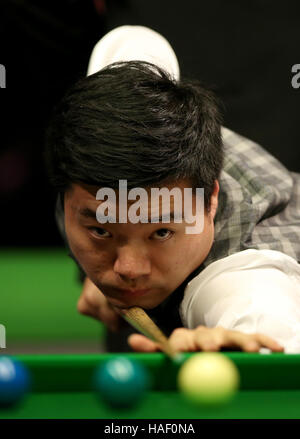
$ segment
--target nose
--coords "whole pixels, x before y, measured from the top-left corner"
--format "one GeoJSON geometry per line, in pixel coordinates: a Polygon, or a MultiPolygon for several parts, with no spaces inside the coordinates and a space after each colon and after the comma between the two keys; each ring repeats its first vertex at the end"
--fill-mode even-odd
{"type": "Polygon", "coordinates": [[[133,280],[143,276],[149,275],[151,271],[151,265],[148,257],[146,257],[143,251],[137,247],[127,246],[123,246],[125,247],[119,248],[117,258],[114,264],[114,271],[118,274],[124,279],[128,279],[133,280]]]}

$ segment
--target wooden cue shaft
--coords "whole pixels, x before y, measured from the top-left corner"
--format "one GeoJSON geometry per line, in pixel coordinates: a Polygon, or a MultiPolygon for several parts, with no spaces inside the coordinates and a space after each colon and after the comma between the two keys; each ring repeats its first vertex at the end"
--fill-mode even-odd
{"type": "Polygon", "coordinates": [[[173,358],[179,354],[171,346],[167,338],[159,328],[141,307],[132,307],[127,309],[116,309],[119,314],[132,326],[144,335],[149,338],[158,343],[162,351],[166,353],[169,357],[173,358]]]}

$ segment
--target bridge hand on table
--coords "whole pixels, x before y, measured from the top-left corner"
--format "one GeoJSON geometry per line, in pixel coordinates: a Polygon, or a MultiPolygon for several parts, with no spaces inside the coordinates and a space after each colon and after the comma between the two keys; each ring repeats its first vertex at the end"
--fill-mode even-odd
{"type": "MultiPolygon", "coordinates": [[[[199,326],[195,329],[179,328],[174,330],[169,338],[169,341],[174,350],[186,352],[203,351],[218,351],[223,348],[229,348],[233,350],[241,350],[247,352],[257,352],[261,349],[266,348],[276,352],[283,352],[283,347],[270,337],[258,333],[252,334],[247,334],[237,331],[224,329],[223,327],[209,328],[203,326],[199,326]]],[[[132,349],[139,352],[154,352],[159,350],[159,345],[141,334],[131,334],[128,339],[129,344],[132,349]]]]}

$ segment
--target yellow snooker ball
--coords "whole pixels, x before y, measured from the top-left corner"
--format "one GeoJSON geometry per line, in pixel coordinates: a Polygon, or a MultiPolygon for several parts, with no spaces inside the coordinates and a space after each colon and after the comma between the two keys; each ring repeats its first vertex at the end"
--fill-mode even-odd
{"type": "Polygon", "coordinates": [[[177,379],[178,388],[184,395],[187,399],[193,403],[205,406],[209,406],[220,405],[229,402],[235,394],[239,386],[240,379],[238,370],[234,363],[227,357],[220,353],[197,353],[188,359],[181,367],[178,374],[177,379]]]}

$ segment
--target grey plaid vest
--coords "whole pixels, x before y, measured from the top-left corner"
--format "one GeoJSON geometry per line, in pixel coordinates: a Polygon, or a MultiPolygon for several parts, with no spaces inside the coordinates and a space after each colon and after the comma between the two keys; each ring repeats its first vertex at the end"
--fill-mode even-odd
{"type": "Polygon", "coordinates": [[[257,144],[223,127],[222,132],[224,145],[225,157],[223,169],[219,180],[220,188],[218,209],[215,218],[215,240],[207,259],[203,262],[204,267],[217,260],[246,249],[268,249],[280,251],[294,258],[300,263],[300,174],[288,171],[279,161],[257,144]]]}

